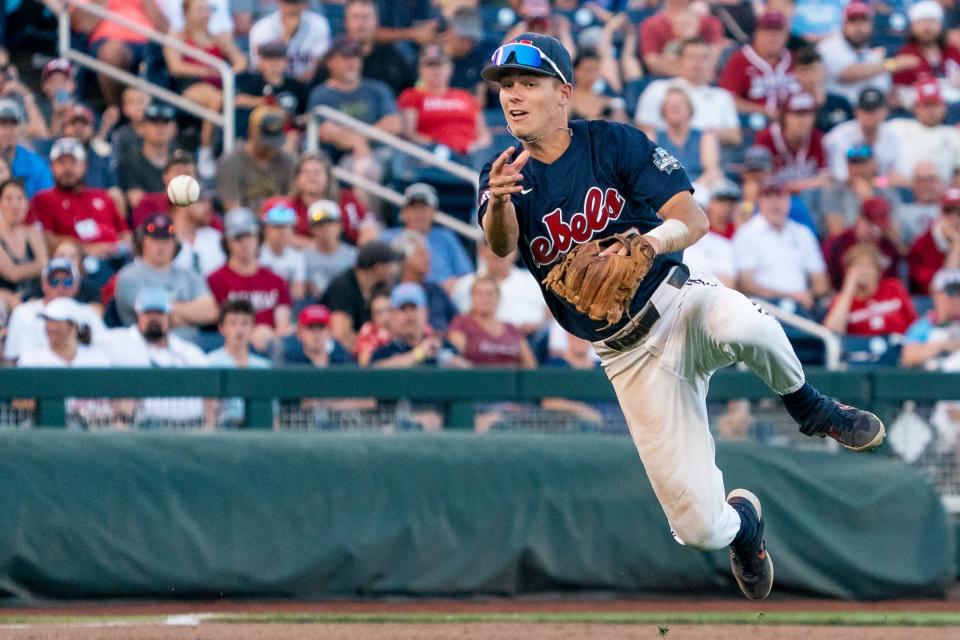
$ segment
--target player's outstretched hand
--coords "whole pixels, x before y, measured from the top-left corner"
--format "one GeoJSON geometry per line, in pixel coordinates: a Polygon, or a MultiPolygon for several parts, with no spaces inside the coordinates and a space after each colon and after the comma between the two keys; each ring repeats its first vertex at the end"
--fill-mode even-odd
{"type": "Polygon", "coordinates": [[[520,192],[523,188],[520,182],[522,178],[521,171],[530,157],[529,151],[525,150],[512,162],[508,162],[515,149],[511,146],[498,156],[491,166],[489,177],[490,196],[501,204],[508,202],[512,193],[520,192]]]}

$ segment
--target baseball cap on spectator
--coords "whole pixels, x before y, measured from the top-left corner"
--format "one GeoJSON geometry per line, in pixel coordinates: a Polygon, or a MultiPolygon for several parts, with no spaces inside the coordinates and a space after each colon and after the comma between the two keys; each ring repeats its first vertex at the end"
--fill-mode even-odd
{"type": "Polygon", "coordinates": [[[410,184],[404,191],[404,206],[417,202],[424,203],[433,208],[438,207],[438,196],[436,190],[431,185],[421,182],[410,184]]]}
{"type": "Polygon", "coordinates": [[[928,19],[936,20],[942,23],[944,18],[944,14],[943,7],[935,0],[922,0],[911,5],[907,11],[908,18],[911,23],[919,20],[928,19]]]}
{"type": "Polygon", "coordinates": [[[235,239],[247,235],[256,235],[259,231],[259,225],[254,215],[248,208],[242,207],[237,207],[227,212],[224,218],[224,236],[228,239],[235,239]]]}
{"type": "Polygon", "coordinates": [[[83,163],[86,159],[86,152],[81,142],[75,138],[69,137],[65,137],[57,140],[53,145],[50,152],[50,160],[55,161],[63,156],[68,155],[73,157],[78,161],[83,163]]]}
{"type": "Polygon", "coordinates": [[[853,0],[847,4],[843,11],[844,20],[863,19],[873,18],[874,12],[873,8],[865,2],[857,0],[853,0]]]}
{"type": "Polygon", "coordinates": [[[77,265],[71,260],[61,257],[56,257],[49,260],[44,269],[43,274],[45,279],[49,279],[51,275],[57,272],[62,272],[70,274],[74,278],[80,277],[77,265]]]}
{"type": "Polygon", "coordinates": [[[55,58],[46,63],[43,68],[41,74],[41,82],[43,82],[54,73],[61,73],[71,77],[73,73],[73,67],[69,60],[62,58],[55,58]]]}
{"type": "Polygon", "coordinates": [[[709,203],[712,196],[711,188],[700,185],[695,188],[693,195],[694,201],[703,209],[705,209],[709,203]]]}
{"type": "Polygon", "coordinates": [[[859,95],[857,104],[857,108],[866,111],[874,111],[887,106],[887,101],[884,93],[875,88],[871,87],[863,90],[859,95]]]}
{"type": "Polygon", "coordinates": [[[395,309],[400,309],[406,306],[411,305],[418,307],[426,307],[426,294],[422,286],[416,283],[410,282],[404,282],[395,286],[391,292],[390,299],[391,307],[395,309]]]}
{"type": "Polygon", "coordinates": [[[154,212],[145,218],[140,227],[140,231],[143,236],[147,236],[158,239],[169,239],[175,237],[175,227],[172,219],[167,213],[161,212],[154,212]]]}
{"type": "Polygon", "coordinates": [[[335,55],[339,55],[345,57],[362,57],[362,45],[356,41],[343,34],[334,38],[326,57],[329,58],[335,55]]]}
{"type": "Polygon", "coordinates": [[[936,78],[927,77],[918,81],[914,86],[917,98],[916,99],[917,104],[941,104],[944,102],[941,92],[939,83],[936,78]]]}
{"type": "Polygon", "coordinates": [[[43,310],[39,315],[45,320],[62,321],[70,321],[77,325],[81,324],[82,315],[80,306],[74,299],[66,297],[58,297],[45,304],[43,310]]]}
{"type": "Polygon", "coordinates": [[[960,188],[951,187],[945,190],[941,197],[941,209],[954,208],[960,208],[960,188]]]}
{"type": "Polygon", "coordinates": [[[430,44],[423,48],[420,55],[420,63],[427,65],[437,65],[446,63],[450,61],[450,59],[439,44],[430,44]]]}
{"type": "Polygon", "coordinates": [[[311,225],[332,222],[341,222],[341,214],[339,205],[335,202],[331,200],[319,200],[308,207],[308,218],[311,225]]]}
{"type": "Polygon", "coordinates": [[[518,35],[511,41],[498,48],[491,57],[491,64],[480,73],[486,81],[498,82],[505,72],[513,70],[559,78],[563,83],[573,84],[573,69],[569,52],[558,40],[550,36],[529,32],[518,35]]]}
{"type": "Polygon", "coordinates": [[[817,108],[816,98],[810,93],[801,91],[788,96],[784,103],[784,111],[787,113],[814,113],[817,108]]]}
{"type": "Polygon", "coordinates": [[[725,178],[715,184],[712,193],[712,199],[717,200],[731,200],[736,201],[740,199],[742,195],[740,187],[734,182],[725,178]]]}
{"type": "Polygon", "coordinates": [[[303,327],[318,326],[325,327],[329,325],[330,319],[330,311],[326,306],[319,304],[314,304],[304,307],[301,311],[298,318],[298,325],[303,327]]]}
{"type": "Polygon", "coordinates": [[[258,52],[261,58],[282,58],[286,57],[287,51],[287,45],[281,40],[273,40],[262,45],[258,48],[258,52]]]}
{"type": "Polygon", "coordinates": [[[403,255],[396,251],[387,243],[377,240],[371,240],[360,247],[358,251],[356,264],[358,268],[364,269],[368,269],[380,264],[396,262],[400,262],[404,259],[403,255]]]}
{"type": "Polygon", "coordinates": [[[935,274],[931,284],[931,289],[935,292],[942,292],[952,297],[960,297],[960,269],[952,268],[942,268],[935,274]]]}
{"type": "Polygon", "coordinates": [[[782,195],[787,193],[786,185],[783,180],[771,178],[764,181],[760,186],[760,195],[782,195]]]}
{"type": "Polygon", "coordinates": [[[95,123],[95,117],[91,109],[84,105],[80,104],[75,104],[68,112],[66,118],[66,122],[72,122],[79,119],[82,119],[91,124],[95,123]]]}
{"type": "Polygon", "coordinates": [[[248,132],[257,132],[262,143],[273,147],[281,147],[285,141],[284,131],[285,113],[281,108],[268,105],[261,105],[254,109],[249,117],[248,132]]]}
{"type": "Polygon", "coordinates": [[[134,306],[136,313],[158,312],[166,314],[171,312],[171,301],[168,293],[163,287],[149,286],[141,289],[138,293],[135,299],[134,306]]]}
{"type": "Polygon", "coordinates": [[[274,226],[289,226],[296,223],[296,213],[289,199],[281,196],[275,196],[264,201],[261,207],[261,213],[264,224],[274,226]]]}
{"type": "Polygon", "coordinates": [[[23,111],[18,103],[11,99],[2,99],[0,102],[0,122],[13,122],[18,124],[24,122],[24,116],[23,111]]]}
{"type": "Polygon", "coordinates": [[[479,11],[476,7],[467,6],[463,6],[454,11],[449,23],[451,28],[459,35],[463,37],[475,40],[481,40],[484,36],[481,17],[479,11]]]}
{"type": "Polygon", "coordinates": [[[872,159],[874,156],[872,148],[868,143],[860,143],[849,148],[846,153],[847,162],[863,162],[872,159]]]}
{"type": "Polygon", "coordinates": [[[785,30],[787,26],[787,20],[785,14],[779,11],[773,10],[769,10],[760,15],[757,20],[756,29],[761,30],[785,30]]]}
{"type": "Polygon", "coordinates": [[[877,226],[880,230],[885,231],[890,227],[891,221],[891,208],[888,202],[884,198],[878,197],[871,197],[864,200],[861,206],[861,214],[864,219],[877,226]]]}
{"type": "Polygon", "coordinates": [[[176,110],[171,106],[163,103],[153,102],[146,107],[144,114],[144,119],[148,121],[159,122],[169,122],[174,120],[176,116],[176,110]]]}
{"type": "Polygon", "coordinates": [[[755,145],[748,148],[744,154],[744,159],[741,169],[743,171],[771,171],[773,167],[773,156],[771,151],[765,146],[755,145]]]}

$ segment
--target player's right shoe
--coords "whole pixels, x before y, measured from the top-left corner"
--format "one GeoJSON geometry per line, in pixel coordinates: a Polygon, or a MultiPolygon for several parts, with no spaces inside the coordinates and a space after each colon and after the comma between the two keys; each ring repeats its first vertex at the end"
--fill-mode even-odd
{"type": "Polygon", "coordinates": [[[735,489],[728,494],[727,502],[741,514],[741,518],[756,522],[759,529],[756,536],[757,542],[739,547],[730,546],[730,555],[732,572],[741,590],[747,598],[754,600],[765,599],[773,589],[774,571],[772,560],[763,540],[763,525],[761,505],[756,495],[746,489],[735,489]]]}
{"type": "Polygon", "coordinates": [[[829,436],[845,447],[854,451],[868,451],[877,447],[884,441],[885,429],[883,422],[874,414],[839,402],[825,395],[821,395],[811,416],[801,426],[800,431],[807,435],[824,437],[829,436]]]}

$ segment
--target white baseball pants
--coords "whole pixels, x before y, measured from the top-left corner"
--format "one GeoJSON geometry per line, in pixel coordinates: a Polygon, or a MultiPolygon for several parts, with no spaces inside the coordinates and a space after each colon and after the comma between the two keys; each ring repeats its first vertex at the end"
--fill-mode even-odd
{"type": "Polygon", "coordinates": [[[779,323],[740,293],[723,286],[714,276],[693,269],[687,282],[679,289],[662,283],[651,299],[661,316],[645,338],[626,352],[616,352],[599,342],[593,343],[616,393],[632,437],[656,495],[679,543],[703,549],[719,549],[731,544],[741,525],[737,512],[726,503],[723,477],[715,462],[715,444],[709,429],[706,401],[709,380],[715,370],[737,362],[744,362],[778,395],[796,392],[804,383],[804,371],[779,323]]]}

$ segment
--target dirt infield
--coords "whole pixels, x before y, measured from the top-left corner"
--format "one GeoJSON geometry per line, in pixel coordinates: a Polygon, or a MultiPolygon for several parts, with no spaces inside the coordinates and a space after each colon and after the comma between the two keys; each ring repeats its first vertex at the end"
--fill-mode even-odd
{"type": "Polygon", "coordinates": [[[50,625],[16,629],[0,627],[0,638],[14,640],[282,640],[442,640],[568,640],[590,638],[660,640],[741,640],[747,636],[752,640],[835,640],[841,636],[846,640],[943,640],[956,637],[957,629],[906,627],[844,627],[840,633],[837,627],[712,625],[680,625],[665,627],[654,625],[544,624],[483,623],[466,625],[461,624],[204,624],[199,627],[137,626],[84,628],[50,625]]]}

